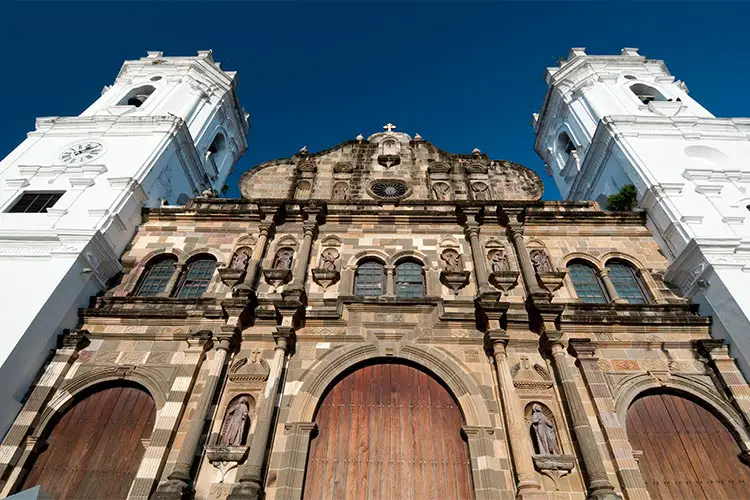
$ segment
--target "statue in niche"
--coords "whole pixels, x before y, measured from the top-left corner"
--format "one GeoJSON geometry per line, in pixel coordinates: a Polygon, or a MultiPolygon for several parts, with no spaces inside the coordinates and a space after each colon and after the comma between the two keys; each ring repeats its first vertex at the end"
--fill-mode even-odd
{"type": "Polygon", "coordinates": [[[544,250],[538,249],[530,251],[530,257],[534,268],[537,273],[552,273],[552,267],[549,258],[544,250]]]}
{"type": "Polygon", "coordinates": [[[343,182],[339,182],[334,185],[332,195],[332,199],[337,200],[345,200],[348,198],[349,188],[348,184],[343,182]]]}
{"type": "Polygon", "coordinates": [[[543,412],[540,404],[535,403],[532,407],[531,422],[531,426],[539,454],[543,455],[558,454],[560,453],[556,438],[554,425],[543,412]]]}
{"type": "Polygon", "coordinates": [[[250,248],[244,247],[237,250],[233,256],[229,267],[232,269],[241,270],[246,269],[250,258],[250,248]]]}
{"type": "Polygon", "coordinates": [[[336,249],[332,248],[328,248],[321,253],[320,268],[329,271],[336,271],[336,263],[339,258],[340,254],[336,249]]]}
{"type": "Polygon", "coordinates": [[[443,260],[445,266],[445,270],[451,272],[458,272],[462,271],[461,258],[459,252],[454,249],[447,249],[442,252],[441,256],[441,260],[443,260]]]}
{"type": "Polygon", "coordinates": [[[297,184],[297,186],[295,198],[305,198],[309,197],[311,189],[311,184],[307,181],[302,181],[297,184]]]}
{"type": "Polygon", "coordinates": [[[483,183],[472,183],[473,198],[476,200],[488,201],[490,198],[490,194],[489,189],[487,184],[483,183]]]}
{"type": "Polygon", "coordinates": [[[277,253],[274,260],[273,265],[273,269],[291,269],[293,257],[294,253],[292,249],[288,248],[281,248],[277,253]]]}
{"type": "Polygon", "coordinates": [[[224,446],[242,446],[249,423],[249,402],[247,396],[241,396],[230,404],[226,412],[224,422],[221,429],[218,444],[224,446]]]}
{"type": "Polygon", "coordinates": [[[509,271],[510,267],[507,259],[504,252],[501,250],[492,250],[489,255],[491,269],[493,273],[498,272],[502,272],[509,271]]]}
{"type": "Polygon", "coordinates": [[[450,187],[445,183],[439,182],[441,183],[435,183],[432,187],[433,196],[437,200],[450,200],[450,187]]]}

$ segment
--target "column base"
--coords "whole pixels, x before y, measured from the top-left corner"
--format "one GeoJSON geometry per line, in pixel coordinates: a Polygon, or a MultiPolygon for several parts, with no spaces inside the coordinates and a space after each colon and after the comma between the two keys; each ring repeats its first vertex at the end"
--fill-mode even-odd
{"type": "Polygon", "coordinates": [[[226,500],[260,500],[262,491],[261,485],[252,481],[237,484],[232,490],[226,500]]]}
{"type": "Polygon", "coordinates": [[[622,500],[622,496],[617,493],[610,487],[605,489],[591,491],[587,496],[587,500],[622,500]]]}
{"type": "Polygon", "coordinates": [[[171,479],[160,484],[154,494],[150,498],[150,500],[187,500],[192,497],[193,489],[190,484],[181,480],[171,479]]]}

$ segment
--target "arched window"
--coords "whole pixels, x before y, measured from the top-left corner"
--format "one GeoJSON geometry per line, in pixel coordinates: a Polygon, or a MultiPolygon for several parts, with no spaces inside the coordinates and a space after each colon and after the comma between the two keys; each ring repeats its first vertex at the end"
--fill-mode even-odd
{"type": "Polygon", "coordinates": [[[397,297],[423,297],[425,293],[424,279],[422,265],[413,261],[404,261],[396,266],[395,274],[396,290],[397,297]]]}
{"type": "Polygon", "coordinates": [[[362,296],[382,296],[385,292],[385,272],[384,267],[380,262],[373,260],[369,260],[360,264],[356,270],[355,281],[355,295],[362,296]]]}
{"type": "Polygon", "coordinates": [[[152,95],[156,88],[150,85],[145,85],[132,90],[118,102],[118,105],[125,105],[139,107],[152,95]]]}
{"type": "Polygon", "coordinates": [[[207,255],[201,255],[201,256],[189,262],[180,277],[174,296],[177,298],[196,298],[202,296],[208,288],[210,282],[216,266],[216,260],[213,256],[207,255]]]}
{"type": "Polygon", "coordinates": [[[225,136],[221,133],[218,133],[206,151],[206,161],[213,169],[212,175],[218,174],[220,168],[221,168],[224,161],[227,149],[225,136]]]}
{"type": "Polygon", "coordinates": [[[171,254],[167,254],[159,257],[151,261],[148,265],[135,294],[136,296],[147,297],[151,297],[156,296],[165,291],[167,285],[175,271],[177,257],[171,254]]]}
{"type": "Polygon", "coordinates": [[[577,296],[585,303],[608,303],[609,301],[601,281],[598,276],[595,268],[583,261],[574,261],[568,264],[569,274],[574,286],[577,296]]]}
{"type": "Polygon", "coordinates": [[[638,273],[630,264],[623,261],[616,260],[612,260],[607,262],[606,266],[609,271],[609,277],[619,297],[626,300],[631,304],[644,304],[648,303],[647,295],[642,281],[638,273]]]}
{"type": "Polygon", "coordinates": [[[667,101],[667,98],[656,89],[647,85],[639,83],[637,83],[631,86],[630,85],[630,90],[634,93],[643,104],[647,104],[652,101],[667,101]]]}
{"type": "Polygon", "coordinates": [[[569,136],[567,132],[563,131],[558,135],[556,142],[556,151],[563,156],[566,160],[571,152],[577,149],[575,145],[569,136]]]}

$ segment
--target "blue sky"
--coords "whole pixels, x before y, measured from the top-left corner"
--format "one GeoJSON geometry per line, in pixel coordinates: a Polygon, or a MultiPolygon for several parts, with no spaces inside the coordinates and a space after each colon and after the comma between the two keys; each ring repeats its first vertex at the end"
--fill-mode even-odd
{"type": "Polygon", "coordinates": [[[161,50],[167,55],[190,55],[210,47],[224,68],[240,72],[240,101],[251,115],[250,146],[229,181],[232,195],[238,196],[236,182],[242,172],[263,161],[292,155],[305,144],[312,153],[361,134],[373,134],[389,121],[411,136],[417,132],[440,148],[463,154],[477,147],[494,158],[517,161],[539,172],[545,181],[545,199],[556,199],[559,195],[534,151],[530,117],[541,105],[546,90],[542,72],[573,46],[585,46],[589,54],[617,54],[623,46],[640,47],[642,55],[665,60],[673,74],[687,83],[692,95],[717,116],[749,116],[747,26],[749,3],[557,2],[404,3],[330,2],[233,2],[222,3],[112,2],[21,2],[4,5],[0,42],[5,49],[0,92],[4,99],[0,155],[8,154],[34,126],[34,117],[77,115],[114,79],[123,60],[142,57],[146,50],[161,50]]]}

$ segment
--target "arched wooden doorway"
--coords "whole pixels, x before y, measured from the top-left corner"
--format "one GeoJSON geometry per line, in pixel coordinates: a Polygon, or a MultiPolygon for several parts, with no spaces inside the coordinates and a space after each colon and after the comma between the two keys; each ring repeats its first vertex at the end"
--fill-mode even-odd
{"type": "Polygon", "coordinates": [[[66,410],[54,426],[46,439],[48,446],[38,457],[24,480],[20,491],[40,484],[43,491],[55,499],[125,499],[139,466],[145,450],[142,440],[150,438],[155,419],[155,404],[150,395],[138,387],[118,385],[103,387],[88,395],[66,410]]]}
{"type": "Polygon", "coordinates": [[[462,418],[456,403],[446,389],[427,373],[407,365],[385,363],[362,367],[348,374],[336,384],[324,398],[316,416],[319,434],[311,443],[303,497],[310,500],[329,499],[469,499],[474,497],[467,446],[460,433],[462,418]]]}
{"type": "Polygon", "coordinates": [[[750,469],[737,458],[741,450],[725,425],[706,408],[688,399],[674,394],[656,393],[643,396],[634,401],[627,413],[627,433],[634,452],[643,452],[638,464],[649,492],[653,500],[682,498],[711,500],[748,498],[750,487],[750,469]]]}

